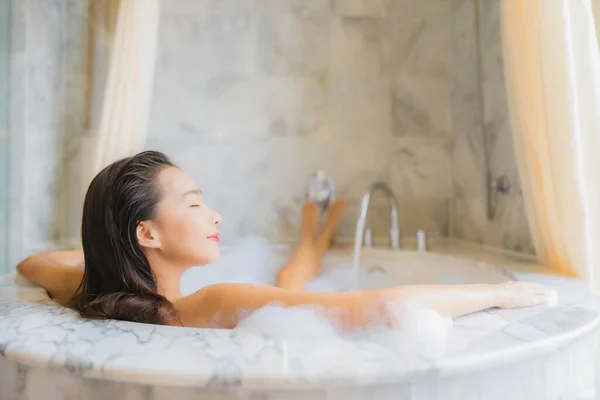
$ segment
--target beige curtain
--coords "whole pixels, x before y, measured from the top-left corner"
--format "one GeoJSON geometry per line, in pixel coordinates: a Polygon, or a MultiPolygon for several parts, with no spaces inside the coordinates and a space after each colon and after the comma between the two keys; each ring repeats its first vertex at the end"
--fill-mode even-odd
{"type": "Polygon", "coordinates": [[[103,78],[101,113],[97,122],[90,116],[90,125],[98,127],[92,130],[91,135],[94,139],[91,144],[89,171],[86,175],[86,187],[94,176],[104,167],[117,159],[134,154],[144,146],[151,102],[159,22],[160,0],[107,0],[93,2],[91,10],[96,45],[91,46],[97,50],[98,43],[102,42],[109,55],[107,69],[97,63],[102,62],[101,57],[97,57],[93,73],[98,91],[98,77],[103,78]],[[102,24],[97,23],[102,20],[102,24]]]}
{"type": "Polygon", "coordinates": [[[501,9],[503,49],[508,99],[516,153],[531,230],[539,259],[560,273],[578,276],[589,280],[596,289],[600,289],[600,104],[600,58],[591,0],[501,0],[501,9]]]}

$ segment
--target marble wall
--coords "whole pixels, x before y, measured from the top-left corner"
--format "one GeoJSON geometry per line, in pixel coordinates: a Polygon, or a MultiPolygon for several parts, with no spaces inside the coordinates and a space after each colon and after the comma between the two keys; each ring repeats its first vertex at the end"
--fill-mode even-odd
{"type": "MultiPolygon", "coordinates": [[[[450,157],[451,25],[450,2],[435,0],[266,0],[246,1],[228,0],[195,2],[181,0],[163,3],[155,93],[148,146],[163,150],[194,176],[210,203],[224,215],[223,231],[226,238],[259,233],[277,239],[295,239],[305,179],[314,169],[324,168],[337,183],[339,195],[350,199],[350,210],[341,227],[341,234],[352,238],[360,196],[377,179],[391,183],[400,200],[400,224],[406,235],[413,235],[418,228],[447,232],[450,187],[450,157]]],[[[375,235],[385,236],[388,230],[387,205],[379,198],[373,208],[375,235]]]]}
{"type": "MultiPolygon", "coordinates": [[[[516,173],[504,95],[497,0],[172,0],[163,2],[155,83],[147,147],[163,151],[193,176],[205,193],[206,200],[224,216],[223,237],[226,244],[251,233],[279,240],[295,239],[306,176],[322,167],[336,180],[339,195],[349,199],[351,206],[340,228],[341,236],[352,238],[360,197],[372,182],[380,179],[390,184],[400,200],[400,225],[406,238],[421,228],[518,250],[532,251],[516,173]],[[514,189],[502,202],[497,220],[487,221],[485,211],[484,150],[490,153],[493,174],[509,174],[514,189]],[[483,29],[477,36],[476,17],[483,29]]],[[[24,0],[13,1],[10,55],[11,151],[9,265],[33,251],[70,245],[77,240],[83,189],[80,174],[87,157],[82,150],[88,130],[90,96],[88,54],[88,0],[24,0]]],[[[388,227],[387,206],[383,198],[375,197],[370,219],[376,235],[384,240],[388,227]]]]}
{"type": "MultiPolygon", "coordinates": [[[[406,236],[412,236],[418,228],[448,233],[451,186],[451,3],[438,0],[174,0],[163,3],[154,94],[147,147],[164,151],[197,180],[209,203],[224,215],[223,236],[226,243],[247,234],[258,234],[281,240],[295,239],[306,176],[322,167],[336,180],[339,195],[350,199],[351,207],[341,226],[341,236],[352,236],[360,197],[369,185],[379,179],[391,184],[400,200],[400,225],[406,236]]],[[[80,0],[27,0],[13,3],[13,43],[11,63],[15,120],[12,124],[18,157],[14,174],[12,261],[33,251],[74,242],[77,236],[82,189],[78,183],[82,162],[81,147],[86,128],[87,78],[87,38],[85,29],[87,2],[80,0]]],[[[376,236],[385,237],[388,230],[387,204],[376,196],[371,215],[376,236]]]]}
{"type": "Polygon", "coordinates": [[[499,0],[453,0],[453,57],[454,87],[452,99],[454,144],[452,158],[453,178],[452,182],[451,231],[453,236],[494,246],[531,253],[535,252],[531,240],[513,148],[512,137],[505,88],[500,30],[499,0]],[[493,177],[507,175],[511,185],[510,194],[501,197],[495,219],[490,221],[487,217],[486,162],[493,177]]]}
{"type": "Polygon", "coordinates": [[[2,273],[7,262],[8,205],[8,152],[9,146],[7,130],[8,116],[8,86],[9,82],[8,71],[9,45],[9,16],[10,10],[8,0],[0,0],[0,273],[2,273]]]}
{"type": "Polygon", "coordinates": [[[77,225],[79,188],[78,181],[81,138],[86,126],[87,80],[87,27],[86,23],[87,5],[85,1],[75,0],[45,1],[40,0],[11,1],[10,62],[10,175],[9,266],[13,266],[18,260],[29,253],[50,247],[62,246],[61,240],[77,225]]]}

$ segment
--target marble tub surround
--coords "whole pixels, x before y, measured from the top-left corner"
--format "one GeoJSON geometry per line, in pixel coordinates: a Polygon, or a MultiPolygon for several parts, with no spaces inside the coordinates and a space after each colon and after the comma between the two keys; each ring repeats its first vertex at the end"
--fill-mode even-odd
{"type": "MultiPolygon", "coordinates": [[[[141,398],[187,398],[196,394],[208,398],[292,398],[309,394],[311,398],[344,398],[353,392],[357,399],[377,395],[403,399],[474,399],[483,394],[491,400],[499,387],[516,399],[553,399],[589,388],[591,384],[597,331],[600,325],[598,298],[590,294],[583,282],[564,278],[518,272],[511,272],[520,280],[541,282],[558,291],[559,305],[513,310],[491,310],[456,319],[450,336],[440,352],[431,352],[431,348],[416,349],[411,352],[389,351],[391,347],[360,338],[319,342],[260,335],[250,330],[212,330],[165,327],[114,321],[82,321],[73,313],[48,302],[40,289],[15,283],[15,276],[3,276],[0,282],[0,375],[17,394],[26,391],[33,393],[54,392],[99,395],[110,393],[116,400],[135,395],[141,398]]],[[[518,270],[528,257],[512,257],[461,242],[446,241],[431,244],[440,254],[420,254],[423,260],[437,261],[441,269],[450,260],[462,260],[460,268],[495,272],[491,264],[472,261],[484,254],[518,270]]],[[[502,270],[497,270],[499,279],[505,279],[502,270]]],[[[480,276],[485,281],[493,278],[480,276]]]]}
{"type": "Polygon", "coordinates": [[[309,388],[301,390],[289,389],[270,390],[241,388],[199,388],[146,385],[86,378],[64,371],[25,367],[0,356],[0,369],[1,399],[24,398],[31,400],[65,399],[168,400],[204,399],[209,400],[250,400],[260,399],[271,400],[341,400],[354,399],[367,400],[371,399],[392,400],[503,400],[507,399],[524,400],[560,400],[565,399],[590,400],[595,398],[594,391],[588,389],[595,362],[594,352],[596,337],[589,337],[565,349],[558,350],[545,356],[537,357],[528,362],[457,378],[418,381],[411,384],[393,384],[353,387],[336,386],[328,389],[309,388]]]}

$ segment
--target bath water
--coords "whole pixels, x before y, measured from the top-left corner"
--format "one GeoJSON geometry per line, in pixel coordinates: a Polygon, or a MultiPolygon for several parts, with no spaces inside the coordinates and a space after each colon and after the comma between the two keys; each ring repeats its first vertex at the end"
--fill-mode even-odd
{"type": "MultiPolygon", "coordinates": [[[[318,306],[286,307],[276,304],[271,304],[247,316],[238,326],[237,330],[249,330],[283,340],[320,341],[344,341],[362,339],[379,343],[400,352],[417,352],[423,355],[423,348],[432,352],[431,357],[442,353],[452,328],[452,319],[441,315],[423,306],[427,304],[445,304],[461,295],[466,303],[473,301],[489,303],[484,297],[498,295],[492,292],[476,293],[450,291],[421,296],[410,303],[388,304],[385,313],[401,323],[392,328],[383,323],[381,311],[369,313],[365,308],[364,313],[372,323],[366,328],[352,332],[342,331],[330,323],[332,310],[321,310],[318,306]]],[[[469,274],[474,274],[479,269],[466,267],[455,259],[448,257],[423,257],[399,253],[398,263],[402,263],[402,268],[389,272],[382,268],[365,268],[357,263],[361,257],[355,252],[354,256],[335,260],[327,259],[321,275],[307,284],[306,290],[314,292],[333,292],[359,290],[373,290],[408,284],[460,284],[491,281],[505,282],[507,278],[499,274],[494,277],[487,275],[465,279],[469,274]],[[430,265],[435,262],[435,269],[430,265]]],[[[291,256],[291,248],[274,247],[261,238],[252,237],[244,240],[241,244],[226,252],[214,264],[189,270],[182,279],[182,294],[187,295],[205,286],[218,283],[253,283],[274,285],[278,271],[291,256]]],[[[520,283],[503,289],[508,295],[506,301],[517,306],[524,306],[536,299],[536,303],[543,302],[556,303],[556,292],[531,283],[520,283]]],[[[489,273],[489,269],[483,268],[479,270],[489,273]]]]}
{"type": "MultiPolygon", "coordinates": [[[[377,316],[373,315],[374,322],[367,328],[352,332],[342,331],[327,321],[324,315],[325,311],[319,310],[316,306],[286,307],[276,304],[272,304],[254,312],[238,324],[236,330],[245,330],[287,341],[317,341],[323,343],[341,342],[363,340],[375,342],[403,353],[418,352],[423,355],[423,348],[430,350],[429,356],[433,357],[437,354],[442,354],[452,326],[451,318],[444,317],[431,310],[408,304],[403,305],[392,312],[401,313],[402,322],[401,326],[392,328],[376,322],[377,316]]],[[[277,273],[290,256],[289,251],[281,250],[277,251],[262,238],[251,237],[246,239],[239,245],[222,255],[214,264],[189,270],[182,279],[182,294],[187,295],[205,286],[217,283],[254,283],[275,285],[277,273]]],[[[379,289],[397,285],[403,283],[389,274],[381,271],[368,272],[356,267],[355,260],[349,259],[345,262],[341,262],[324,269],[321,276],[308,283],[306,290],[314,292],[325,292],[379,289]]]]}

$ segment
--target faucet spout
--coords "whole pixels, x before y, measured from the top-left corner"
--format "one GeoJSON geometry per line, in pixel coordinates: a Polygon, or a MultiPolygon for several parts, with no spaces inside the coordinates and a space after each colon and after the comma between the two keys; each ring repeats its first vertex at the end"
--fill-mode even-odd
{"type": "Polygon", "coordinates": [[[388,185],[382,182],[376,182],[371,186],[363,196],[361,204],[361,208],[357,224],[355,240],[359,242],[354,244],[362,247],[365,225],[371,199],[373,193],[380,191],[384,193],[390,206],[390,229],[389,233],[390,243],[390,247],[394,249],[399,249],[401,245],[401,241],[398,218],[398,202],[396,197],[388,185]]]}

